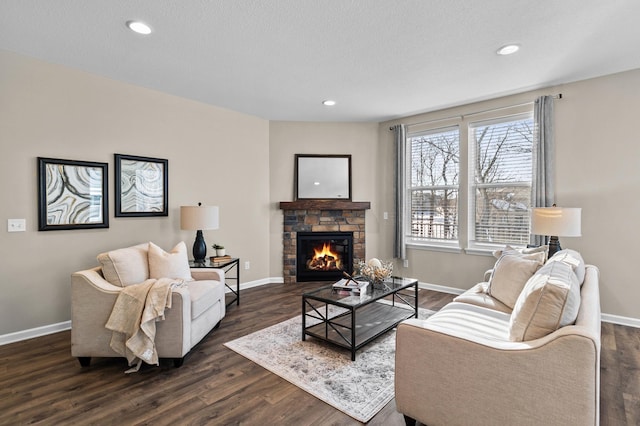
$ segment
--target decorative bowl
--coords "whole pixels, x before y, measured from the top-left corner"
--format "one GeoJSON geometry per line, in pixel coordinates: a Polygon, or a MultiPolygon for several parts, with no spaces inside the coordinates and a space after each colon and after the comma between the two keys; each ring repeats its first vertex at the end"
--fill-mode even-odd
{"type": "Polygon", "coordinates": [[[356,267],[357,273],[372,284],[374,288],[381,286],[384,280],[389,278],[392,276],[393,268],[393,262],[389,261],[380,261],[376,259],[373,259],[368,262],[360,261],[356,267]]]}

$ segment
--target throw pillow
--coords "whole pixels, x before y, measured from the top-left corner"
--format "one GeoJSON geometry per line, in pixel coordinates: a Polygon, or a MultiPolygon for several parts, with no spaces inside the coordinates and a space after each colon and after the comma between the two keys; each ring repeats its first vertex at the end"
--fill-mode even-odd
{"type": "Polygon", "coordinates": [[[530,254],[544,252],[545,254],[545,258],[548,251],[548,245],[545,245],[537,247],[515,248],[507,244],[504,249],[499,249],[492,252],[493,256],[498,260],[502,255],[502,254],[515,252],[519,254],[530,254]]]}
{"type": "Polygon", "coordinates": [[[122,287],[140,283],[149,278],[148,257],[148,242],[134,246],[110,251],[98,255],[97,259],[101,266],[104,278],[111,284],[122,287]]]}
{"type": "Polygon", "coordinates": [[[543,253],[530,255],[523,255],[506,253],[502,255],[495,265],[490,279],[487,293],[507,306],[512,310],[522,290],[529,279],[540,267],[543,261],[539,258],[544,255],[543,253]]]}
{"type": "Polygon", "coordinates": [[[165,278],[181,279],[187,281],[193,281],[190,271],[186,246],[184,242],[180,242],[168,253],[150,241],[149,246],[149,276],[154,279],[165,278]]]}
{"type": "Polygon", "coordinates": [[[542,337],[566,325],[574,323],[577,317],[580,305],[580,290],[577,278],[570,265],[561,262],[551,262],[542,267],[527,283],[517,300],[510,319],[509,336],[511,341],[528,341],[542,337]]]}
{"type": "Polygon", "coordinates": [[[571,266],[581,286],[583,284],[586,272],[586,268],[585,263],[580,253],[574,250],[570,249],[563,249],[555,254],[548,262],[553,262],[557,261],[565,263],[571,266]]]}

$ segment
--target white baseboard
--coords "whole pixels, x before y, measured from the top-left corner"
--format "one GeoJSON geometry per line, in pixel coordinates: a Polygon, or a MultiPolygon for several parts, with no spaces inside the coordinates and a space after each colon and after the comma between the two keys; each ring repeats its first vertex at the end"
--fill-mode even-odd
{"type": "MultiPolygon", "coordinates": [[[[63,331],[71,329],[71,321],[58,323],[26,330],[0,335],[0,346],[63,331]]],[[[627,317],[604,313],[600,315],[602,321],[619,325],[640,328],[640,318],[627,317]]],[[[268,278],[241,283],[240,288],[241,290],[257,287],[264,285],[283,283],[284,281],[282,277],[270,277],[268,278]]],[[[419,288],[442,292],[457,295],[461,294],[466,290],[457,288],[438,285],[434,284],[419,282],[419,288]]],[[[226,289],[227,293],[231,290],[226,289]]]]}
{"type": "Polygon", "coordinates": [[[47,335],[71,329],[71,320],[63,322],[34,328],[2,335],[0,335],[0,345],[4,345],[17,342],[47,335]]]}
{"type": "Polygon", "coordinates": [[[431,290],[445,293],[458,295],[463,293],[465,290],[457,288],[450,287],[433,284],[427,283],[419,282],[419,288],[431,290]]]}
{"type": "Polygon", "coordinates": [[[640,319],[636,318],[627,317],[610,314],[606,314],[602,313],[601,316],[601,321],[605,322],[637,328],[640,328],[640,319]]]}
{"type": "MultiPolygon", "coordinates": [[[[271,278],[266,278],[243,283],[240,284],[240,291],[247,289],[261,286],[276,283],[282,283],[284,282],[282,277],[269,277],[271,278]]],[[[231,292],[230,288],[226,288],[226,293],[231,292]]],[[[233,283],[230,287],[234,287],[233,283]]]]}
{"type": "MultiPolygon", "coordinates": [[[[271,282],[268,278],[266,279],[256,280],[254,281],[242,283],[240,285],[240,289],[242,292],[242,290],[260,286],[263,285],[272,283],[271,282]]],[[[226,283],[235,290],[235,283],[230,283],[226,283]]],[[[230,293],[232,289],[225,287],[225,291],[226,293],[230,293]]]]}

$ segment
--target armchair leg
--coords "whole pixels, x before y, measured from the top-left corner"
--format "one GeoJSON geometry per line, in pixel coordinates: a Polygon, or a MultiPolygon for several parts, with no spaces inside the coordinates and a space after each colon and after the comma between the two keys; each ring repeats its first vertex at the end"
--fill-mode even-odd
{"type": "Polygon", "coordinates": [[[173,363],[175,368],[179,368],[183,365],[184,361],[184,357],[180,358],[175,358],[173,359],[173,363]]]}
{"type": "Polygon", "coordinates": [[[78,357],[78,360],[82,368],[83,367],[90,367],[91,357],[78,357]]]}
{"type": "Polygon", "coordinates": [[[416,420],[406,415],[403,415],[404,417],[405,422],[406,426],[415,426],[416,424],[416,420]]]}

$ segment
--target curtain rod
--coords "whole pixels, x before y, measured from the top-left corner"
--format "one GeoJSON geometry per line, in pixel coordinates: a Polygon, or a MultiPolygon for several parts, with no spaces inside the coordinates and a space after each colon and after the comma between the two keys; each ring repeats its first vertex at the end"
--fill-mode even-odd
{"type": "MultiPolygon", "coordinates": [[[[532,104],[536,101],[527,102],[518,104],[495,108],[483,110],[467,114],[456,115],[448,117],[430,120],[415,123],[407,124],[407,127],[432,123],[449,120],[457,118],[461,119],[472,116],[500,110],[519,107],[532,104]]],[[[555,99],[562,99],[563,97],[562,93],[555,95],[550,95],[555,99]]],[[[388,129],[393,131],[393,126],[388,129]]]]}

